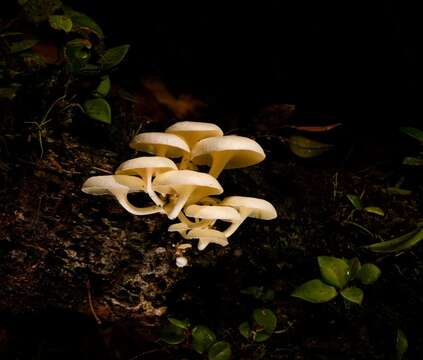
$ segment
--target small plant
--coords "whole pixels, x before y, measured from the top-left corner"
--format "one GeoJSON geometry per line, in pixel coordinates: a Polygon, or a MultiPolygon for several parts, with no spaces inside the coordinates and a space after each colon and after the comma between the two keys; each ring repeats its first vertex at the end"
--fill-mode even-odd
{"type": "Polygon", "coordinates": [[[239,327],[239,331],[243,337],[244,337],[248,340],[256,342],[263,342],[269,339],[273,332],[276,330],[277,320],[276,316],[271,310],[262,308],[264,309],[255,309],[252,314],[252,321],[250,322],[247,321],[242,323],[239,327]]]}
{"type": "Polygon", "coordinates": [[[364,285],[370,285],[377,281],[381,274],[381,270],[376,265],[368,263],[362,265],[357,257],[350,260],[327,256],[318,256],[318,262],[322,279],[315,279],[307,282],[295,289],[291,295],[306,301],[314,303],[322,303],[330,301],[337,296],[339,292],[343,298],[349,302],[357,304],[361,304],[364,296],[363,291],[358,287],[350,284],[355,280],[364,285]]]}
{"type": "Polygon", "coordinates": [[[207,353],[207,358],[210,360],[228,360],[231,356],[231,347],[229,343],[225,341],[218,341],[214,332],[206,326],[202,325],[198,325],[192,328],[188,320],[181,320],[172,317],[168,318],[169,324],[161,330],[161,340],[168,344],[173,345],[181,344],[185,342],[196,352],[201,355],[207,353]]]}
{"type": "Polygon", "coordinates": [[[363,211],[381,216],[385,215],[384,211],[379,207],[375,206],[367,206],[363,205],[362,198],[364,194],[363,193],[359,196],[358,196],[354,194],[348,194],[346,195],[351,204],[353,205],[354,209],[353,209],[348,217],[348,219],[352,218],[355,212],[359,211],[363,211]]]}
{"type": "MultiPolygon", "coordinates": [[[[423,131],[419,129],[412,127],[403,127],[399,129],[403,134],[407,135],[412,138],[416,140],[421,144],[419,145],[423,145],[423,131]]],[[[412,166],[423,166],[423,153],[421,150],[418,155],[411,156],[403,158],[403,165],[412,166]]]]}

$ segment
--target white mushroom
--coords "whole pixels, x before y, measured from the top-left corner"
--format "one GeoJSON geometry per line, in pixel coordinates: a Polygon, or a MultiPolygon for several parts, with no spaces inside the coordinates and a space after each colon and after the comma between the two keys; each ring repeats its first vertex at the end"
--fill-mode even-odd
{"type": "Polygon", "coordinates": [[[271,203],[265,200],[251,197],[231,196],[224,199],[221,203],[221,205],[228,206],[232,207],[238,210],[240,215],[240,221],[235,222],[228,227],[224,232],[226,237],[230,237],[237,229],[247,217],[265,220],[271,220],[276,218],[277,214],[275,209],[271,203]]]}
{"type": "Polygon", "coordinates": [[[177,232],[185,239],[187,239],[186,235],[189,230],[191,230],[191,226],[190,228],[186,223],[182,222],[180,223],[173,224],[168,227],[168,232],[177,232]]]}
{"type": "Polygon", "coordinates": [[[188,265],[188,259],[186,257],[182,256],[178,256],[176,259],[176,263],[177,267],[183,268],[184,267],[188,265]]]}
{"type": "Polygon", "coordinates": [[[140,208],[134,206],[128,201],[127,197],[128,193],[144,191],[145,187],[144,181],[137,177],[125,175],[107,175],[103,176],[97,176],[91,177],[85,181],[82,187],[82,191],[88,194],[95,195],[112,195],[117,199],[121,206],[134,215],[146,215],[163,212],[162,208],[155,206],[140,208]]]}
{"type": "Polygon", "coordinates": [[[151,182],[152,184],[152,177],[164,172],[177,169],[175,163],[171,160],[164,157],[140,157],[126,161],[120,165],[115,174],[130,175],[137,175],[142,178],[146,185],[145,191],[150,197],[154,202],[157,206],[163,206],[163,202],[152,189],[151,182]]]}
{"type": "Polygon", "coordinates": [[[130,147],[140,151],[142,151],[159,156],[171,158],[178,158],[190,153],[190,149],[186,142],[180,137],[174,134],[157,132],[145,132],[147,133],[142,133],[134,137],[130,143],[130,147]]]}
{"type": "Polygon", "coordinates": [[[169,194],[176,194],[177,197],[174,203],[167,207],[168,217],[171,219],[175,219],[187,202],[191,203],[197,201],[202,198],[211,195],[221,194],[223,189],[217,180],[210,175],[190,170],[173,170],[161,174],[156,177],[153,182],[153,190],[158,192],[164,195],[169,194]]]}
{"type": "Polygon", "coordinates": [[[183,122],[178,122],[167,128],[165,132],[175,134],[183,138],[191,149],[199,141],[205,138],[221,136],[223,135],[223,131],[216,125],[212,123],[185,121],[181,121],[183,122]]]}
{"type": "Polygon", "coordinates": [[[197,143],[192,150],[191,155],[191,161],[197,165],[205,165],[210,166],[209,174],[216,178],[217,178],[223,169],[230,169],[246,167],[261,162],[265,157],[265,153],[259,144],[253,140],[245,137],[230,135],[228,136],[224,136],[208,138],[202,140],[197,143]]]}
{"type": "Polygon", "coordinates": [[[200,228],[196,228],[188,232],[187,237],[189,239],[199,239],[198,246],[198,250],[202,251],[209,245],[207,244],[214,243],[223,246],[227,246],[228,242],[227,237],[221,232],[217,230],[200,228]]]}
{"type": "Polygon", "coordinates": [[[196,205],[189,205],[184,211],[187,216],[192,218],[199,219],[206,220],[205,225],[212,226],[215,221],[219,220],[227,222],[239,222],[241,219],[240,214],[234,208],[226,206],[222,206],[196,205]]]}

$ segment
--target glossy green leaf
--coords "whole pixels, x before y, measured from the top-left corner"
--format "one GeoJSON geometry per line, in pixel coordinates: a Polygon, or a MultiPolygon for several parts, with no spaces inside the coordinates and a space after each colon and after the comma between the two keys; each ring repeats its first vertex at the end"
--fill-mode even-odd
{"type": "Polygon", "coordinates": [[[401,360],[406,352],[408,348],[408,341],[406,336],[402,330],[400,329],[397,330],[396,343],[396,355],[397,360],[401,360]]]}
{"type": "Polygon", "coordinates": [[[347,262],[349,266],[349,271],[348,276],[349,280],[352,280],[356,278],[357,274],[361,268],[361,264],[360,260],[356,257],[347,261],[347,262]]]}
{"type": "Polygon", "coordinates": [[[192,342],[193,348],[197,353],[201,354],[207,351],[216,341],[216,336],[212,330],[205,326],[199,325],[193,328],[192,335],[193,340],[192,342]]]}
{"type": "Polygon", "coordinates": [[[9,44],[9,48],[11,53],[18,53],[29,49],[36,45],[39,41],[40,40],[34,39],[25,39],[27,40],[23,40],[9,44]]]}
{"type": "Polygon", "coordinates": [[[117,65],[122,62],[130,48],[130,45],[123,45],[121,46],[115,47],[107,50],[101,58],[100,57],[99,63],[103,68],[103,69],[107,70],[117,65]]]}
{"type": "Polygon", "coordinates": [[[407,196],[412,194],[412,191],[407,189],[404,189],[396,187],[388,187],[387,190],[387,192],[391,194],[407,196]]]}
{"type": "Polygon", "coordinates": [[[318,256],[318,262],[319,266],[322,277],[325,282],[338,288],[343,288],[346,284],[348,280],[349,266],[345,260],[334,257],[328,256],[318,256]]]}
{"type": "Polygon", "coordinates": [[[255,309],[253,312],[253,319],[255,323],[256,324],[263,328],[266,333],[271,334],[272,334],[276,327],[277,323],[277,319],[275,315],[271,310],[267,309],[255,309]]]}
{"type": "Polygon", "coordinates": [[[406,157],[405,159],[404,157],[402,164],[410,166],[423,166],[423,158],[419,157],[406,157]]]}
{"type": "Polygon", "coordinates": [[[316,303],[323,303],[331,300],[337,296],[337,292],[335,288],[324,283],[319,279],[314,279],[303,284],[294,290],[291,296],[296,297],[309,302],[316,303]]]}
{"type": "Polygon", "coordinates": [[[363,292],[360,288],[356,287],[348,287],[340,291],[341,296],[350,302],[355,303],[361,305],[364,296],[363,292]]]}
{"type": "Polygon", "coordinates": [[[366,207],[365,206],[364,210],[369,213],[375,214],[381,216],[385,216],[385,214],[383,210],[379,207],[370,206],[366,207]]]}
{"type": "Polygon", "coordinates": [[[95,99],[87,100],[84,104],[84,109],[87,115],[93,119],[104,122],[110,124],[111,122],[111,110],[109,105],[107,101],[101,98],[97,98],[99,99],[95,99]]]}
{"type": "Polygon", "coordinates": [[[363,208],[361,201],[361,200],[357,195],[353,194],[348,194],[346,195],[348,199],[354,207],[355,209],[359,210],[363,208]]]}
{"type": "Polygon", "coordinates": [[[252,335],[252,331],[250,326],[248,322],[247,321],[240,324],[239,329],[240,334],[248,340],[251,336],[252,335]]]}
{"type": "Polygon", "coordinates": [[[333,145],[323,143],[298,135],[292,135],[288,140],[288,144],[292,152],[296,155],[302,158],[311,158],[319,156],[333,148],[333,145]]]}
{"type": "Polygon", "coordinates": [[[181,320],[171,317],[169,317],[168,320],[170,323],[180,328],[185,330],[189,328],[190,326],[190,324],[188,320],[181,320]]]}
{"type": "Polygon", "coordinates": [[[401,127],[400,130],[403,133],[423,143],[423,131],[419,129],[412,127],[401,127]]]}
{"type": "Polygon", "coordinates": [[[161,332],[160,339],[166,343],[169,344],[174,345],[182,343],[186,338],[185,330],[172,324],[168,324],[170,325],[164,327],[161,332]]]}
{"type": "Polygon", "coordinates": [[[51,15],[49,18],[49,23],[52,28],[56,30],[61,30],[67,33],[71,31],[72,29],[72,24],[73,26],[72,20],[68,16],[60,15],[51,15]]]}
{"type": "Polygon", "coordinates": [[[406,234],[394,239],[372,244],[365,247],[374,252],[385,253],[389,253],[401,251],[406,250],[414,246],[423,240],[423,229],[418,228],[406,234]]]}
{"type": "Polygon", "coordinates": [[[376,265],[369,263],[363,265],[357,275],[357,279],[364,285],[368,285],[372,284],[378,280],[381,274],[381,270],[376,265]]]}
{"type": "Polygon", "coordinates": [[[108,77],[107,75],[102,77],[99,84],[96,89],[94,93],[95,96],[102,97],[106,97],[109,93],[111,89],[111,82],[109,76],[108,77]]]}
{"type": "Polygon", "coordinates": [[[71,18],[73,25],[72,31],[77,32],[82,34],[87,33],[92,33],[96,35],[100,39],[104,38],[104,34],[101,28],[92,18],[87,15],[73,10],[69,8],[65,8],[65,15],[71,18]]]}
{"type": "Polygon", "coordinates": [[[229,343],[224,341],[219,341],[212,345],[208,352],[208,359],[211,360],[229,360],[231,357],[231,347],[229,343]]]}

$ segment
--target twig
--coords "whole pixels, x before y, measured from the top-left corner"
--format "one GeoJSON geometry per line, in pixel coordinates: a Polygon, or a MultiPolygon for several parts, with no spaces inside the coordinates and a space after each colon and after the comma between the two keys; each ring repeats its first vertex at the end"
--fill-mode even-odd
{"type": "Polygon", "coordinates": [[[87,285],[88,300],[91,312],[92,312],[93,316],[95,319],[98,325],[101,325],[102,323],[100,319],[97,315],[94,308],[92,301],[91,292],[91,285],[89,280],[87,280],[86,287],[87,285]]]}

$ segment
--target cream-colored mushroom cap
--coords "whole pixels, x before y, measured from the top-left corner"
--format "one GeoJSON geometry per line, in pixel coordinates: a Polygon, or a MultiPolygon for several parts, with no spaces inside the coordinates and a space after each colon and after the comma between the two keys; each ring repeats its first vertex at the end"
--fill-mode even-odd
{"type": "Polygon", "coordinates": [[[173,161],[164,157],[157,157],[154,156],[150,157],[140,157],[136,158],[126,161],[120,165],[115,174],[133,175],[137,175],[141,177],[144,181],[146,185],[146,189],[145,190],[149,195],[156,205],[162,206],[163,202],[154,192],[151,187],[152,177],[163,172],[177,169],[177,167],[173,161]]]}
{"type": "Polygon", "coordinates": [[[199,229],[194,229],[187,233],[187,239],[199,239],[198,246],[198,250],[203,250],[209,245],[207,244],[213,243],[218,244],[222,246],[227,246],[228,242],[227,237],[221,232],[217,230],[209,229],[205,229],[197,228],[199,229]]]}
{"type": "Polygon", "coordinates": [[[238,210],[241,217],[240,221],[234,222],[224,231],[225,237],[230,237],[237,229],[247,217],[250,217],[265,220],[271,220],[277,217],[277,213],[273,205],[269,202],[265,200],[251,197],[231,196],[224,199],[221,204],[225,206],[230,206],[238,210]]]}
{"type": "Polygon", "coordinates": [[[135,149],[159,156],[174,158],[182,157],[190,152],[190,149],[187,143],[180,137],[174,134],[157,132],[145,132],[147,133],[142,133],[134,137],[130,143],[130,147],[135,149]]]}
{"type": "Polygon", "coordinates": [[[205,138],[212,137],[223,136],[223,131],[218,126],[212,123],[186,121],[182,121],[174,124],[166,129],[166,133],[170,133],[175,134],[183,138],[191,149],[197,142],[205,138]]]}
{"type": "Polygon", "coordinates": [[[238,212],[234,208],[227,206],[222,206],[214,205],[216,206],[202,205],[189,205],[184,211],[187,216],[199,219],[216,220],[229,221],[227,222],[239,221],[241,218],[238,212]]]}
{"type": "Polygon", "coordinates": [[[162,208],[155,206],[140,208],[134,206],[127,200],[127,194],[133,192],[139,192],[144,190],[145,186],[144,181],[137,177],[126,175],[106,175],[104,176],[95,176],[90,178],[85,181],[82,187],[82,191],[88,194],[97,195],[105,195],[109,194],[114,196],[117,199],[121,206],[134,215],[146,215],[163,212],[162,208]]]}
{"type": "Polygon", "coordinates": [[[265,159],[265,154],[261,146],[250,138],[233,135],[226,136],[207,138],[200,141],[196,144],[192,150],[191,157],[191,161],[197,165],[207,165],[211,167],[209,172],[212,176],[217,177],[223,169],[229,169],[240,168],[250,166],[258,163],[265,159]]]}
{"type": "Polygon", "coordinates": [[[153,190],[163,194],[177,194],[177,199],[173,207],[169,212],[168,217],[173,220],[179,213],[186,203],[190,203],[211,195],[221,194],[223,189],[217,180],[211,176],[207,174],[190,170],[173,170],[157,175],[153,182],[153,190]]]}

